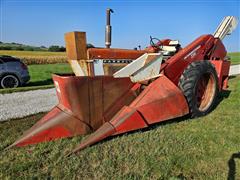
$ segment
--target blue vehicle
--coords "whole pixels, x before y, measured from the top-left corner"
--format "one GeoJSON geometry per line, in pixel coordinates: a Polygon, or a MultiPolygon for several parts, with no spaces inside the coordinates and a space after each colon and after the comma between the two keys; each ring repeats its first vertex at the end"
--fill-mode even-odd
{"type": "Polygon", "coordinates": [[[10,56],[8,56],[2,55],[4,56],[0,56],[0,87],[3,88],[15,88],[19,86],[21,86],[27,83],[30,79],[29,71],[28,70],[27,65],[26,65],[18,58],[10,56]]]}

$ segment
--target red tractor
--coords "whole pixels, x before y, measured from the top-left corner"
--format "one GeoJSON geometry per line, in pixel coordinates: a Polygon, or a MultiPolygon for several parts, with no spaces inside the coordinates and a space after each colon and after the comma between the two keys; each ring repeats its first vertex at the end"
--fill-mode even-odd
{"type": "Polygon", "coordinates": [[[23,146],[56,139],[86,134],[93,132],[89,137],[77,147],[73,152],[77,151],[95,143],[107,137],[147,127],[155,123],[168,120],[190,114],[192,118],[205,115],[213,109],[218,92],[227,88],[230,61],[226,57],[227,52],[221,40],[227,35],[231,33],[237,26],[237,19],[232,16],[225,17],[213,35],[209,34],[201,36],[182,49],[178,41],[169,39],[159,40],[151,37],[150,46],[143,50],[137,50],[115,49],[110,48],[111,43],[110,8],[107,13],[106,40],[106,48],[87,48],[86,39],[86,33],[82,32],[72,32],[65,35],[67,54],[69,61],[75,74],[65,75],[54,74],[53,78],[59,102],[53,109],[31,128],[18,140],[10,146],[23,146]]]}

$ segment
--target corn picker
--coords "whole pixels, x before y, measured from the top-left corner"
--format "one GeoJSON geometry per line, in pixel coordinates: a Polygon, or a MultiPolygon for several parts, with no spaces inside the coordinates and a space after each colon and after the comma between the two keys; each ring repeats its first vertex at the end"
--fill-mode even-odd
{"type": "Polygon", "coordinates": [[[111,44],[111,30],[110,19],[111,9],[107,9],[106,42],[106,48],[87,48],[86,32],[70,32],[65,34],[66,47],[68,60],[73,70],[74,74],[53,74],[53,78],[59,103],[47,114],[31,128],[23,134],[23,136],[10,146],[24,146],[57,139],[92,133],[78,146],[72,152],[76,152],[86,147],[94,144],[108,137],[148,127],[152,124],[187,115],[193,118],[205,115],[213,109],[218,92],[227,89],[230,62],[226,55],[227,53],[222,41],[226,35],[231,34],[237,25],[237,18],[230,16],[225,17],[218,27],[214,34],[202,35],[185,47],[183,49],[177,40],[165,39],[161,40],[151,37],[150,42],[150,46],[143,50],[132,49],[120,49],[110,48],[111,44]]]}

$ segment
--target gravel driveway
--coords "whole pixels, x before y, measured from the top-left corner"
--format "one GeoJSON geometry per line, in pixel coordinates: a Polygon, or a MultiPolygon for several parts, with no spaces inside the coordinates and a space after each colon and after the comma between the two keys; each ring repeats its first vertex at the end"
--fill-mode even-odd
{"type": "MultiPolygon", "coordinates": [[[[56,105],[57,105],[58,101],[56,95],[55,89],[53,88],[54,89],[41,90],[37,90],[24,92],[20,92],[8,94],[0,94],[0,121],[3,121],[8,120],[14,118],[20,118],[28,115],[35,114],[40,112],[44,112],[48,111],[56,105]]],[[[240,65],[235,65],[230,67],[230,75],[233,75],[240,74],[240,65]]]]}
{"type": "Polygon", "coordinates": [[[57,105],[58,101],[56,95],[55,89],[53,88],[54,89],[38,90],[30,91],[13,93],[7,94],[0,94],[0,121],[3,121],[8,120],[14,118],[18,118],[33,114],[35,114],[40,112],[44,112],[48,111],[56,105],[57,105]]]}

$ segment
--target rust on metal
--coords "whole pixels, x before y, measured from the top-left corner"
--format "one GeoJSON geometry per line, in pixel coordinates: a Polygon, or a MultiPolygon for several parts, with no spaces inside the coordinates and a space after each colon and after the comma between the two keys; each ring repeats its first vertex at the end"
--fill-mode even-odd
{"type": "Polygon", "coordinates": [[[123,59],[137,59],[137,58],[145,53],[149,53],[153,51],[143,50],[137,50],[121,49],[107,48],[109,49],[99,48],[90,48],[87,50],[89,59],[123,59]]]}
{"type": "Polygon", "coordinates": [[[211,105],[214,98],[216,94],[216,89],[213,87],[217,87],[216,82],[214,79],[214,78],[213,74],[209,73],[206,73],[199,79],[197,83],[196,90],[195,95],[196,93],[196,98],[197,106],[200,111],[204,111],[209,108],[210,104],[211,105]]]}
{"type": "Polygon", "coordinates": [[[138,110],[146,120],[148,124],[152,124],[158,122],[171,119],[173,118],[180,117],[189,113],[188,105],[184,96],[182,92],[173,82],[169,80],[166,76],[162,75],[148,86],[147,86],[141,94],[131,103],[130,107],[133,107],[138,109],[138,110]]]}
{"type": "Polygon", "coordinates": [[[133,88],[135,84],[131,82],[129,78],[120,78],[116,79],[111,76],[98,76],[92,77],[84,76],[86,77],[67,76],[63,76],[53,75],[53,81],[59,85],[59,89],[57,93],[58,98],[61,105],[79,119],[83,121],[87,124],[94,130],[100,127],[104,122],[109,121],[116,112],[123,106],[132,102],[135,98],[135,94],[133,88]]]}
{"type": "Polygon", "coordinates": [[[129,106],[123,106],[109,122],[101,127],[94,133],[88,138],[82,142],[79,146],[75,148],[73,152],[76,152],[101,140],[105,139],[106,137],[123,133],[147,127],[151,124],[167,120],[185,115],[189,113],[188,105],[183,94],[180,89],[165,76],[163,75],[153,82],[143,90],[129,106]],[[106,126],[110,127],[112,128],[106,128],[106,126]]]}
{"type": "Polygon", "coordinates": [[[135,99],[139,85],[132,83],[129,78],[120,78],[116,79],[111,76],[97,76],[93,77],[85,76],[84,77],[71,75],[59,76],[61,75],[53,75],[53,80],[55,85],[59,103],[56,107],[45,116],[35,125],[29,130],[17,141],[11,146],[23,146],[29,144],[33,144],[65,137],[69,137],[77,135],[87,134],[96,130],[106,122],[110,121],[112,118],[123,106],[128,105],[135,99]]]}
{"type": "MultiPolygon", "coordinates": [[[[70,32],[65,35],[67,54],[68,60],[71,65],[76,76],[72,75],[53,75],[53,79],[59,101],[59,104],[54,108],[31,128],[24,133],[22,137],[10,146],[23,146],[56,139],[95,132],[87,138],[78,146],[72,151],[75,152],[93,144],[110,136],[147,127],[151,124],[168,120],[185,115],[189,113],[189,107],[183,93],[178,86],[182,74],[187,67],[192,63],[201,60],[209,60],[215,67],[218,77],[219,90],[227,88],[228,77],[230,62],[224,60],[227,52],[221,40],[210,34],[201,36],[188,45],[184,48],[179,48],[174,54],[160,62],[161,66],[159,76],[150,79],[140,83],[133,83],[129,77],[114,78],[113,76],[94,76],[94,71],[93,60],[134,60],[146,53],[160,53],[164,51],[163,46],[170,46],[171,39],[160,40],[144,50],[140,50],[92,48],[87,49],[86,32],[70,32]]],[[[199,87],[201,91],[199,94],[199,104],[200,110],[204,110],[207,106],[212,97],[206,94],[213,94],[207,89],[212,89],[213,81],[211,75],[209,78],[205,77],[199,81],[199,87]]],[[[226,26],[225,30],[221,30],[224,37],[227,32],[235,28],[226,26]]],[[[152,59],[147,59],[144,65],[151,65],[152,59]]],[[[108,38],[106,45],[110,48],[110,38],[108,38]]],[[[235,19],[232,16],[228,18],[235,19]]],[[[110,32],[108,27],[108,35],[110,32]]]]}
{"type": "Polygon", "coordinates": [[[227,60],[212,60],[210,61],[214,66],[218,76],[218,83],[220,92],[222,90],[226,90],[228,87],[228,76],[230,68],[230,66],[231,62],[227,60]]]}
{"type": "Polygon", "coordinates": [[[85,134],[91,132],[90,128],[87,124],[71,115],[63,111],[58,107],[55,107],[46,115],[31,128],[22,135],[16,142],[12,144],[9,148],[15,146],[23,146],[31,144],[35,144],[41,142],[49,141],[61,138],[68,137],[85,134]]]}
{"type": "Polygon", "coordinates": [[[104,63],[103,66],[104,74],[107,75],[113,75],[113,74],[121,69],[127,65],[129,64],[127,63],[116,63],[112,64],[104,63]]]}
{"type": "Polygon", "coordinates": [[[111,31],[112,32],[111,22],[110,18],[111,20],[110,16],[111,18],[111,13],[115,12],[111,9],[109,7],[106,11],[106,21],[105,36],[105,44],[106,48],[110,48],[111,44],[111,33],[112,35],[111,31]]]}

